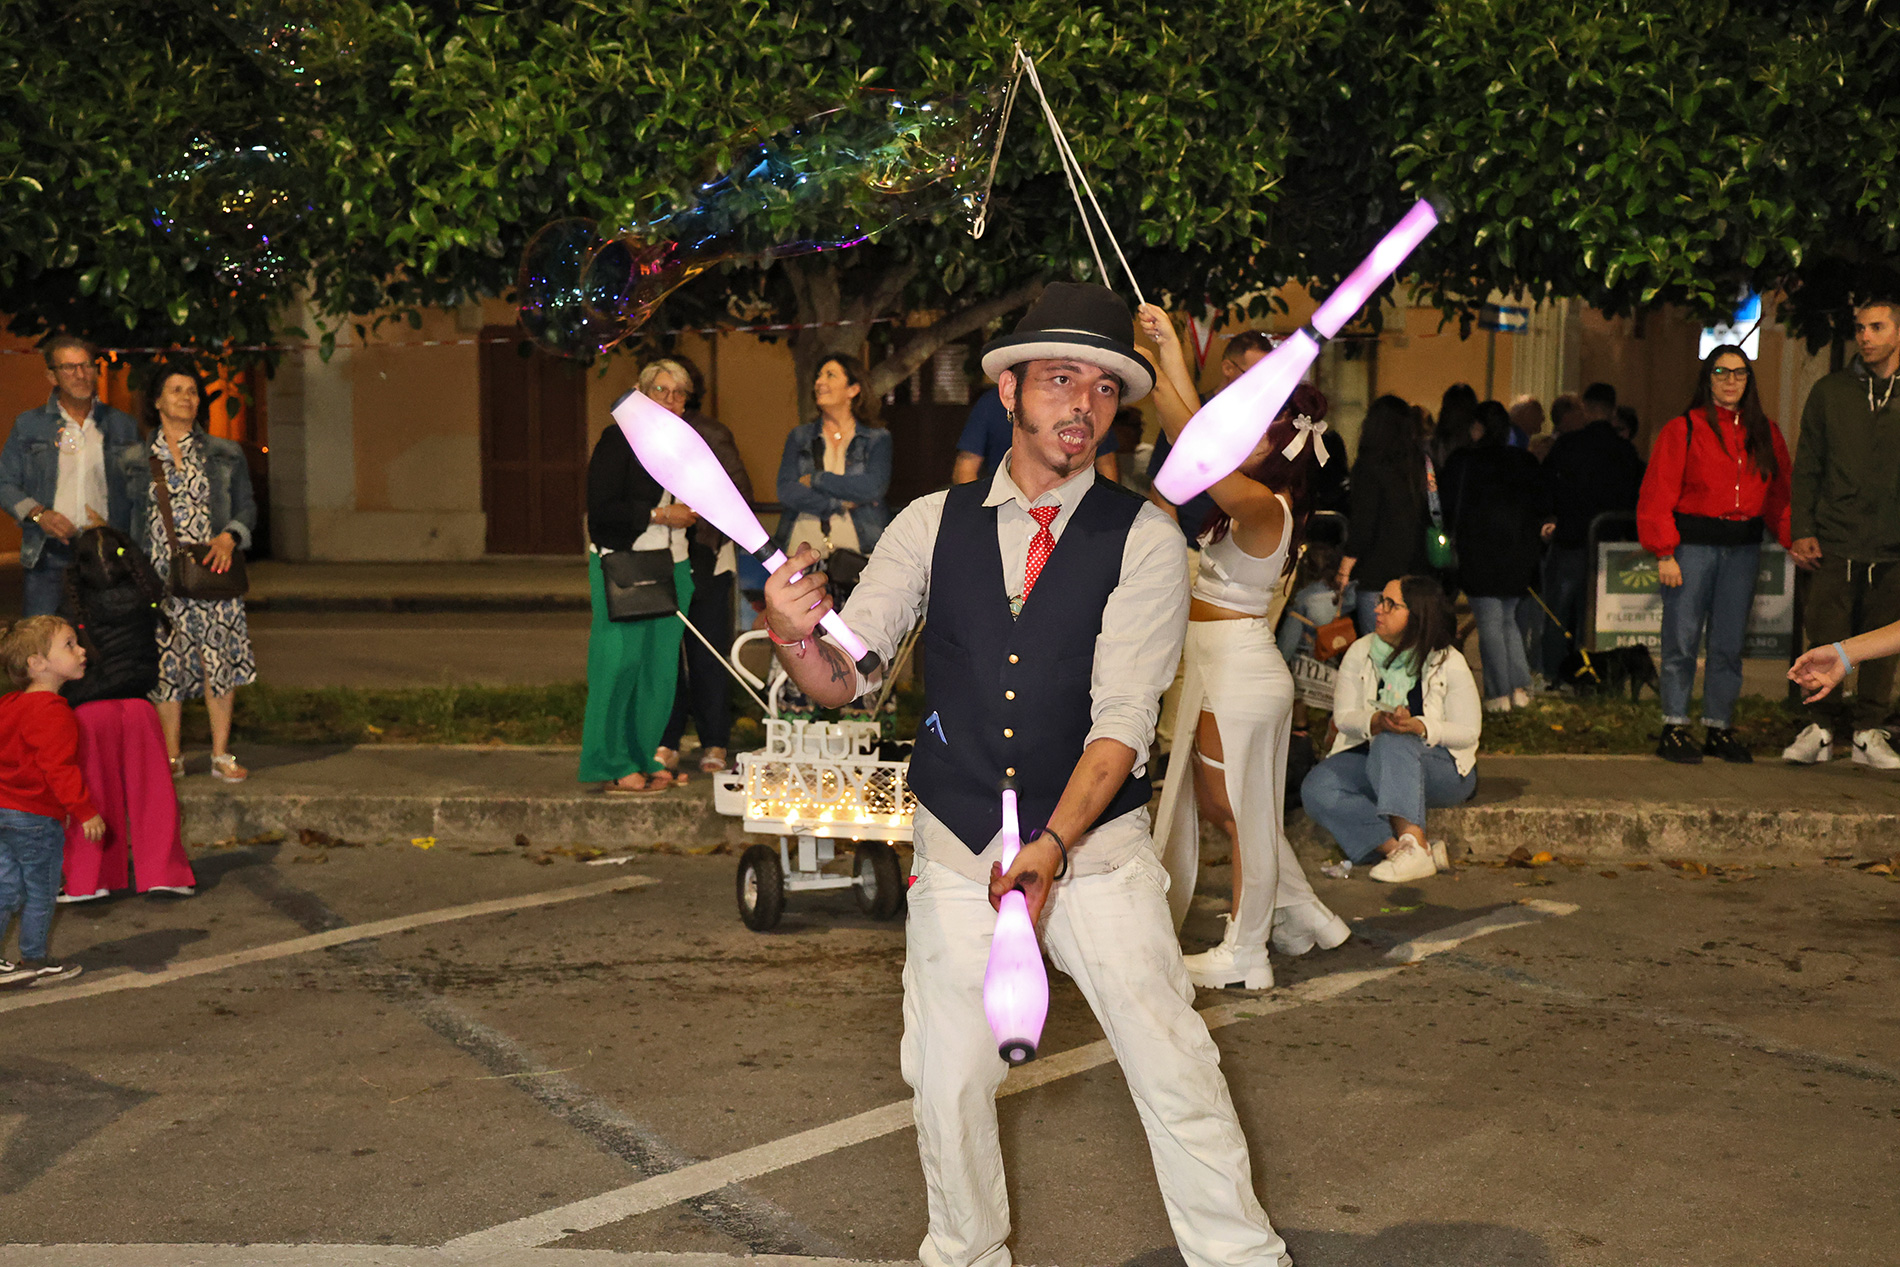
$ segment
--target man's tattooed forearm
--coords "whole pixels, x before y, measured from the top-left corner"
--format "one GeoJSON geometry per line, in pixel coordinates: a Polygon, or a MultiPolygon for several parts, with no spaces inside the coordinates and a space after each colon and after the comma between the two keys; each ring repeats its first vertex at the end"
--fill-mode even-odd
{"type": "Polygon", "coordinates": [[[851,661],[842,650],[826,642],[818,641],[815,645],[821,657],[830,668],[831,680],[835,683],[854,681],[855,670],[851,661]]]}

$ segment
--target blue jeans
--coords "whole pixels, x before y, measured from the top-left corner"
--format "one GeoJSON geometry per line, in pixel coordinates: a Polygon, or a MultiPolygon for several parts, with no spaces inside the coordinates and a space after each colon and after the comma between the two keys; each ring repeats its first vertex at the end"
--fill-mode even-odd
{"type": "Polygon", "coordinates": [[[1560,680],[1561,666],[1572,645],[1565,631],[1580,640],[1586,605],[1586,591],[1594,576],[1593,563],[1587,548],[1553,547],[1546,556],[1543,569],[1543,599],[1560,624],[1552,624],[1547,616],[1543,622],[1542,667],[1547,681],[1555,683],[1560,680]]]}
{"type": "Polygon", "coordinates": [[[60,606],[63,596],[63,581],[66,569],[73,556],[71,546],[48,538],[41,555],[33,567],[24,571],[22,617],[54,614],[60,606]]]}
{"type": "Polygon", "coordinates": [[[1301,803],[1307,813],[1333,836],[1346,856],[1357,864],[1379,859],[1379,846],[1394,836],[1390,819],[1396,817],[1423,827],[1428,807],[1448,807],[1462,803],[1474,794],[1477,781],[1476,770],[1460,776],[1451,753],[1414,735],[1387,733],[1375,736],[1366,749],[1335,754],[1314,767],[1302,782],[1301,803]]]}
{"type": "Polygon", "coordinates": [[[1517,608],[1525,600],[1519,597],[1470,597],[1470,603],[1478,628],[1485,698],[1490,699],[1509,695],[1516,689],[1529,689],[1531,682],[1531,672],[1523,639],[1517,624],[1517,608]]]}
{"type": "Polygon", "coordinates": [[[1382,595],[1383,587],[1369,588],[1362,587],[1357,590],[1354,614],[1356,628],[1361,636],[1374,632],[1377,605],[1382,595]]]}
{"type": "Polygon", "coordinates": [[[21,912],[19,942],[22,959],[35,960],[47,958],[50,929],[61,882],[65,828],[61,820],[0,807],[0,939],[15,910],[21,912]]]}
{"type": "Polygon", "coordinates": [[[1759,566],[1760,544],[1721,546],[1684,544],[1674,554],[1684,579],[1680,587],[1662,587],[1663,616],[1660,691],[1664,723],[1686,725],[1699,645],[1707,632],[1707,661],[1704,689],[1703,724],[1727,729],[1742,685],[1742,650],[1759,566]]]}
{"type": "MultiPolygon", "coordinates": [[[[1315,628],[1338,618],[1342,601],[1325,581],[1315,581],[1297,590],[1287,604],[1277,635],[1277,643],[1283,659],[1289,663],[1301,652],[1310,652],[1314,645],[1315,628]],[[1306,617],[1306,622],[1296,618],[1296,614],[1306,617]]],[[[1344,602],[1354,602],[1354,589],[1349,584],[1344,595],[1344,602]]]]}

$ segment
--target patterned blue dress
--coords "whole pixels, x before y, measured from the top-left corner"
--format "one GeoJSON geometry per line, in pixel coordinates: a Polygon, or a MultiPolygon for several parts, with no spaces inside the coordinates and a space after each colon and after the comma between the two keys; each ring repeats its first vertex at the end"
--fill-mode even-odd
{"type": "MultiPolygon", "coordinates": [[[[164,605],[171,622],[169,635],[160,634],[160,683],[150,698],[155,702],[171,702],[206,696],[223,696],[256,680],[256,667],[242,598],[213,601],[184,599],[168,595],[164,605]]],[[[161,461],[171,498],[180,543],[209,541],[216,533],[209,521],[209,486],[202,433],[194,429],[179,446],[181,462],[174,464],[171,448],[161,433],[154,433],[151,448],[161,461]]],[[[154,487],[147,517],[152,563],[160,577],[169,577],[171,549],[154,487]]]]}

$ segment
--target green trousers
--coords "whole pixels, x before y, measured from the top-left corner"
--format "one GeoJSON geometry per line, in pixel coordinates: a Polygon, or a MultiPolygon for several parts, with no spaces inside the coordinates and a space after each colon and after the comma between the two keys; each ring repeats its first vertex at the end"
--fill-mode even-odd
{"type": "MultiPolygon", "coordinates": [[[[583,782],[612,782],[632,773],[649,774],[661,768],[653,756],[672,711],[685,626],[674,615],[617,623],[607,618],[603,577],[598,556],[589,552],[589,574],[592,612],[588,653],[588,686],[578,778],[583,782]]],[[[688,561],[675,564],[675,581],[680,608],[689,606],[694,588],[688,561]]]]}

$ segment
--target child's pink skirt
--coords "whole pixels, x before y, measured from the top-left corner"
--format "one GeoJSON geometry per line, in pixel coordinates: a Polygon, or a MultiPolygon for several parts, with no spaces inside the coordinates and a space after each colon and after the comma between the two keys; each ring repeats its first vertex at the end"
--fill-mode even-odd
{"type": "Polygon", "coordinates": [[[70,897],[98,896],[129,887],[128,858],[141,893],[156,887],[194,887],[195,878],[182,845],[178,804],[158,715],[152,704],[144,698],[87,702],[74,709],[79,729],[78,762],[89,793],[108,827],[100,842],[88,841],[77,823],[68,823],[64,856],[64,891],[70,897]]]}

